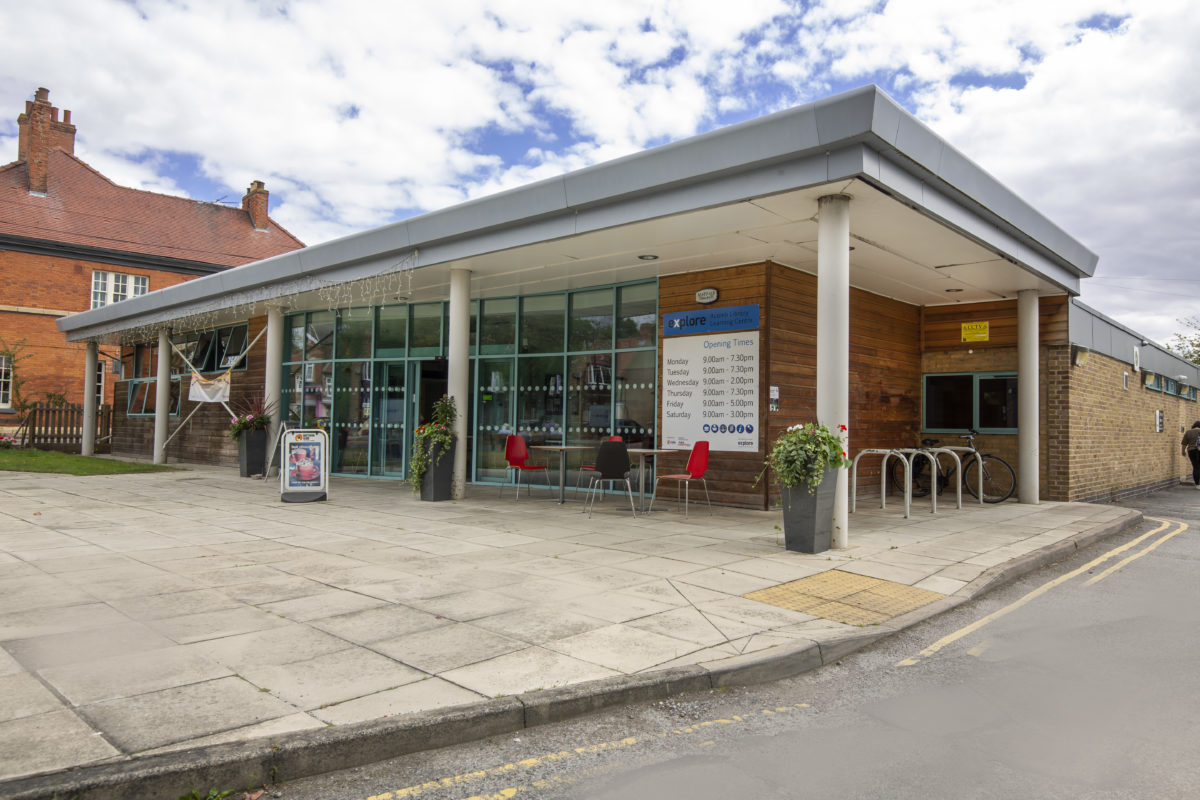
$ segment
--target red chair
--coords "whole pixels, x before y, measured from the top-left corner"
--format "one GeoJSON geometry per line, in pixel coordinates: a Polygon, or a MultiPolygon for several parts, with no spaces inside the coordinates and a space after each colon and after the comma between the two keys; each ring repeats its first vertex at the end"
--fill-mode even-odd
{"type": "MultiPolygon", "coordinates": [[[[530,456],[527,445],[523,437],[519,435],[509,435],[506,440],[505,457],[508,465],[505,482],[501,485],[500,493],[502,497],[503,489],[512,474],[512,470],[516,470],[516,495],[518,499],[521,480],[521,475],[526,471],[540,471],[545,475],[548,489],[552,489],[549,478],[547,465],[536,465],[526,463],[530,456]]],[[[531,495],[531,485],[527,489],[531,495]]]]}
{"type": "Polygon", "coordinates": [[[677,487],[681,487],[683,492],[685,519],[688,513],[688,488],[693,480],[699,480],[703,485],[708,503],[710,515],[712,515],[711,502],[704,477],[707,470],[709,457],[709,441],[697,441],[692,448],[684,473],[656,476],[654,491],[648,513],[652,512],[654,503],[657,497],[657,487],[660,480],[672,480],[677,481],[677,487]]]}
{"type": "MultiPolygon", "coordinates": [[[[581,464],[577,479],[577,490],[578,492],[581,488],[582,477],[585,471],[595,472],[596,468],[595,464],[581,464]]],[[[623,437],[616,435],[607,437],[607,441],[612,442],[616,442],[623,441],[623,437]]],[[[589,485],[590,483],[590,476],[589,478],[589,485]]]]}

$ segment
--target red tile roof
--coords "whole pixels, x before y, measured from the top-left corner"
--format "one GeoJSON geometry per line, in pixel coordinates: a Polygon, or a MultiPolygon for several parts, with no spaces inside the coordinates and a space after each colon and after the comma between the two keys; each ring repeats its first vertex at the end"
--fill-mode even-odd
{"type": "Polygon", "coordinates": [[[25,162],[19,161],[0,167],[0,234],[232,267],[304,247],[303,243],[272,220],[266,231],[256,231],[247,210],[119,186],[76,157],[55,147],[49,154],[47,196],[30,195],[25,162]]]}

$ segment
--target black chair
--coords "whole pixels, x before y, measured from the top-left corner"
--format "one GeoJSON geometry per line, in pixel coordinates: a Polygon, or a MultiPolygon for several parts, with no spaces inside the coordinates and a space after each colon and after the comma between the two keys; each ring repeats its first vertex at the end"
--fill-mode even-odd
{"type": "Polygon", "coordinates": [[[597,487],[604,482],[615,483],[619,481],[625,484],[630,501],[633,515],[637,516],[630,480],[631,465],[626,445],[623,441],[606,441],[601,444],[597,453],[594,472],[590,476],[589,493],[586,511],[590,519],[594,505],[597,487]]]}

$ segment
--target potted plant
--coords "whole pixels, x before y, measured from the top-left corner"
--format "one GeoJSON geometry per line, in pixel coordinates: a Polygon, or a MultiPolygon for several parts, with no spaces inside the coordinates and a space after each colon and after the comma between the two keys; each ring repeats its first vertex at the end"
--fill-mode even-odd
{"type": "Polygon", "coordinates": [[[418,426],[414,434],[413,448],[409,466],[409,480],[415,492],[419,492],[422,500],[439,501],[451,499],[452,491],[454,438],[453,429],[458,414],[454,399],[445,394],[432,405],[432,419],[418,426]]]}
{"type": "Polygon", "coordinates": [[[234,415],[231,419],[228,433],[238,444],[240,477],[246,477],[262,474],[266,458],[267,440],[267,429],[270,427],[273,409],[261,398],[251,396],[242,398],[234,403],[234,415]]]}
{"type": "Polygon", "coordinates": [[[780,485],[786,549],[813,554],[830,549],[837,470],[850,465],[843,439],[847,426],[839,425],[836,433],[821,423],[805,423],[790,427],[776,439],[766,458],[764,471],[771,469],[780,485]]]}

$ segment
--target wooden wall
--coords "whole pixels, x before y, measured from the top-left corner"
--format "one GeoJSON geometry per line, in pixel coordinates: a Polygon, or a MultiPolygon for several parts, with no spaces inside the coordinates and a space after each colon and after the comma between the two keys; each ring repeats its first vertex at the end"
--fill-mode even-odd
{"type": "MultiPolygon", "coordinates": [[[[229,415],[219,403],[195,403],[187,399],[191,379],[185,374],[181,380],[181,414],[169,418],[169,432],[174,432],[197,405],[202,406],[179,433],[170,442],[167,448],[168,462],[184,462],[237,466],[237,443],[228,436],[229,415]]],[[[153,457],[154,416],[126,416],[128,381],[118,381],[113,416],[113,454],[149,459],[153,457]]],[[[255,345],[246,358],[246,370],[232,372],[230,406],[236,410],[239,398],[263,397],[265,374],[265,335],[255,345]]],[[[252,341],[266,325],[266,316],[248,320],[248,341],[252,341]]]]}
{"type": "MultiPolygon", "coordinates": [[[[1018,305],[1016,300],[1004,300],[991,303],[960,304],[925,307],[922,312],[922,349],[928,351],[982,349],[1017,346],[1017,313],[1018,305]],[[985,342],[962,342],[962,323],[989,321],[989,340],[985,342]]],[[[1040,330],[1040,346],[1068,345],[1068,305],[1066,296],[1042,297],[1039,304],[1040,330]]]]}
{"type": "MultiPolygon", "coordinates": [[[[718,306],[760,304],[761,358],[759,409],[760,450],[756,454],[719,452],[712,455],[708,480],[714,503],[763,509],[772,507],[778,501],[778,490],[769,474],[755,484],[762,471],[764,456],[777,435],[791,425],[815,420],[816,388],[816,276],[774,264],[766,263],[671,276],[660,279],[660,314],[701,309],[694,296],[697,289],[710,286],[719,290],[718,306]],[[769,411],[769,387],[779,387],[779,411],[769,411]]],[[[916,443],[920,416],[920,308],[858,290],[851,290],[850,394],[850,454],[864,448],[906,446],[916,443]]],[[[864,457],[858,477],[865,493],[878,491],[878,461],[864,457]]],[[[673,497],[674,488],[665,483],[660,489],[664,497],[673,497]]],[[[684,466],[665,460],[660,471],[684,466]]]]}

